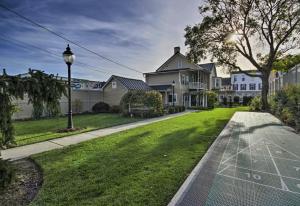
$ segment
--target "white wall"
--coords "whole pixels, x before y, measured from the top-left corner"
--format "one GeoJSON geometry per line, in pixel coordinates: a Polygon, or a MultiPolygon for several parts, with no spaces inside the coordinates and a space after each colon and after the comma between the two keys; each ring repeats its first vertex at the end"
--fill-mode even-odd
{"type": "MultiPolygon", "coordinates": [[[[231,85],[238,84],[238,89],[235,91],[261,91],[261,89],[259,87],[261,84],[262,83],[261,78],[257,77],[252,77],[242,73],[235,73],[231,74],[231,85]],[[241,84],[246,84],[246,90],[241,90],[241,84]],[[255,90],[250,90],[250,84],[255,84],[255,90]],[[236,77],[236,82],[235,80],[236,77]],[[243,80],[244,77],[244,82],[243,80]]],[[[259,74],[258,72],[257,74],[259,74]]]]}
{"type": "MultiPolygon", "coordinates": [[[[87,111],[91,111],[93,105],[101,100],[101,93],[98,89],[98,91],[88,90],[73,90],[72,93],[72,107],[73,113],[78,113],[87,111]],[[74,103],[76,99],[80,100],[82,106],[81,107],[79,111],[78,110],[79,108],[74,105],[74,103]]],[[[13,119],[20,119],[31,118],[33,109],[32,104],[28,104],[28,99],[26,95],[25,95],[23,100],[14,100],[13,103],[18,107],[19,111],[13,115],[13,119]]],[[[60,100],[61,115],[62,114],[67,114],[68,110],[68,100],[66,96],[63,96],[60,100]]]]}

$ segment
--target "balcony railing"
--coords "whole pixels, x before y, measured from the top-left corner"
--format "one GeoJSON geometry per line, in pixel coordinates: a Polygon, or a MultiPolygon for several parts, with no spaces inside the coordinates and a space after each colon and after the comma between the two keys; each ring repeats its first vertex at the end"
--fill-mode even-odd
{"type": "Polygon", "coordinates": [[[189,89],[206,89],[207,87],[208,86],[204,83],[198,82],[189,82],[189,89]]]}

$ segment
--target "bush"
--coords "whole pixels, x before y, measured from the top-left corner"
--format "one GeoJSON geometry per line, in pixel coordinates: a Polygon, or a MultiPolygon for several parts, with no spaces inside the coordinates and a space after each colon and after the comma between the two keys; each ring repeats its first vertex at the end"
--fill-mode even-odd
{"type": "Polygon", "coordinates": [[[250,111],[260,111],[261,109],[261,97],[259,96],[257,96],[253,98],[252,99],[249,106],[250,107],[250,111]]]}
{"type": "Polygon", "coordinates": [[[244,106],[248,106],[252,101],[253,97],[251,96],[243,96],[243,104],[244,106]]]}
{"type": "Polygon", "coordinates": [[[227,103],[227,97],[223,97],[223,105],[225,105],[226,107],[227,103]]]}
{"type": "Polygon", "coordinates": [[[214,108],[215,106],[215,104],[217,100],[217,93],[216,93],[212,91],[208,91],[207,93],[206,91],[207,97],[207,107],[210,108],[214,108]]]}
{"type": "Polygon", "coordinates": [[[239,104],[240,102],[240,97],[238,96],[234,96],[233,100],[235,104],[239,104]]]}
{"type": "Polygon", "coordinates": [[[95,113],[105,113],[110,111],[110,107],[107,103],[101,102],[96,103],[92,108],[92,111],[95,113]]]}
{"type": "Polygon", "coordinates": [[[129,91],[122,97],[120,106],[122,114],[125,115],[131,115],[143,117],[154,117],[163,115],[163,108],[162,97],[160,93],[156,91],[129,91]]]}
{"type": "Polygon", "coordinates": [[[289,108],[283,108],[283,109],[281,113],[280,119],[286,124],[288,125],[295,126],[294,116],[292,112],[291,112],[289,108]]]}
{"type": "Polygon", "coordinates": [[[285,123],[294,126],[296,126],[296,131],[300,131],[300,107],[299,109],[300,103],[300,85],[289,85],[276,93],[274,97],[271,100],[270,107],[271,105],[271,112],[278,117],[285,123]]]}
{"type": "Polygon", "coordinates": [[[167,109],[167,113],[170,114],[178,113],[181,112],[185,111],[185,107],[183,106],[172,106],[165,108],[167,109]]]}
{"type": "Polygon", "coordinates": [[[0,159],[0,191],[2,190],[12,182],[14,175],[14,171],[12,167],[11,166],[8,161],[5,161],[0,159]]]}
{"type": "Polygon", "coordinates": [[[110,112],[113,113],[120,113],[121,109],[120,110],[120,106],[116,105],[114,105],[110,107],[110,112]]]}

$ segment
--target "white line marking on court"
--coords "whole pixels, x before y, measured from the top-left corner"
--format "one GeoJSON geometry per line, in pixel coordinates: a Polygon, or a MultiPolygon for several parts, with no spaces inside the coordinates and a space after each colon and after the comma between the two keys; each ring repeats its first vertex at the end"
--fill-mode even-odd
{"type": "Polygon", "coordinates": [[[227,159],[220,163],[222,163],[223,164],[234,157],[240,153],[244,152],[245,150],[257,144],[262,141],[264,141],[262,139],[256,142],[251,145],[248,146],[237,153],[238,154],[233,155],[227,159]]]}
{"type": "Polygon", "coordinates": [[[269,143],[274,145],[280,148],[293,156],[298,158],[299,160],[300,158],[300,157],[292,152],[289,151],[277,144],[272,141],[268,141],[269,143]]]}
{"type": "Polygon", "coordinates": [[[291,161],[300,162],[300,160],[295,160],[287,158],[278,157],[274,157],[272,158],[277,159],[287,160],[291,161]]]}
{"type": "Polygon", "coordinates": [[[234,176],[236,176],[236,168],[238,160],[238,155],[239,149],[240,139],[241,139],[240,135],[241,133],[239,128],[238,141],[237,152],[236,156],[235,167],[235,171],[234,176]]]}
{"type": "Polygon", "coordinates": [[[256,184],[258,185],[267,187],[272,188],[277,190],[281,190],[282,191],[296,194],[300,194],[299,192],[289,191],[291,190],[287,191],[280,188],[277,188],[272,186],[259,183],[243,179],[236,177],[226,175],[222,174],[218,174],[218,175],[234,179],[244,181],[250,183],[256,184]]]}
{"type": "MultiPolygon", "coordinates": [[[[263,171],[253,169],[245,168],[247,167],[236,166],[236,168],[247,170],[253,172],[258,172],[271,175],[285,178],[292,179],[300,181],[300,179],[293,177],[286,176],[282,175],[281,176],[277,174],[263,171]]],[[[224,164],[228,166],[230,166],[226,168],[227,170],[229,167],[235,167],[234,165],[228,164],[224,164]]],[[[216,174],[218,174],[225,170],[225,169],[221,171],[216,174]]]]}
{"type": "Polygon", "coordinates": [[[288,187],[287,186],[284,182],[281,176],[281,174],[276,164],[274,159],[273,158],[272,154],[271,153],[268,145],[266,145],[268,152],[274,165],[278,175],[280,177],[281,185],[283,190],[289,191],[288,187]]]}
{"type": "MultiPolygon", "coordinates": [[[[225,154],[230,141],[232,139],[232,135],[233,131],[232,133],[231,131],[229,139],[227,143],[224,151],[222,155],[221,161],[219,163],[217,171],[218,171],[222,161],[224,157],[224,153],[225,154]]],[[[234,129],[235,128],[231,129],[234,130],[234,129]]]]}
{"type": "Polygon", "coordinates": [[[227,166],[217,173],[222,173],[222,172],[227,169],[232,165],[225,165],[227,166]]]}

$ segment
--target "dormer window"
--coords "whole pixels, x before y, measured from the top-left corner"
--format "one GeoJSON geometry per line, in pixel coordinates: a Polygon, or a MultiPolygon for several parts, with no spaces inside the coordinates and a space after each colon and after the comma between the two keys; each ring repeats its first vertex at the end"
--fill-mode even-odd
{"type": "Polygon", "coordinates": [[[182,60],[178,60],[177,63],[177,68],[182,68],[182,60]]]}
{"type": "Polygon", "coordinates": [[[117,88],[117,82],[116,81],[112,81],[112,87],[113,89],[117,88]]]}

